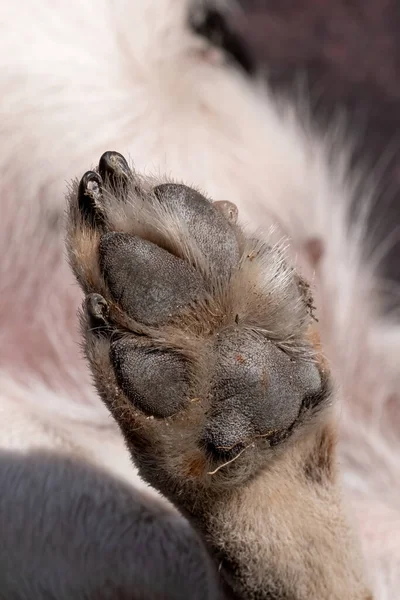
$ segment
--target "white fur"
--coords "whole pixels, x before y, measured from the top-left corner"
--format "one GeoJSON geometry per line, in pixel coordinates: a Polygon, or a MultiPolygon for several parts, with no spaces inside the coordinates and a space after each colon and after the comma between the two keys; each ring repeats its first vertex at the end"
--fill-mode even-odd
{"type": "Polygon", "coordinates": [[[114,149],[132,158],[138,171],[165,173],[201,188],[214,199],[228,199],[238,204],[242,221],[266,229],[274,215],[292,240],[299,259],[310,269],[307,241],[315,237],[323,241],[324,252],[314,274],[325,349],[342,390],[341,416],[344,477],[347,492],[354,505],[378,600],[393,599],[400,584],[400,470],[398,458],[400,450],[399,368],[400,328],[380,318],[378,281],[375,262],[362,260],[366,243],[363,219],[351,231],[345,226],[347,207],[355,187],[346,177],[346,154],[333,131],[324,139],[301,127],[295,113],[290,107],[279,113],[267,90],[227,68],[219,54],[189,32],[185,25],[186,0],[43,0],[39,2],[2,0],[0,7],[0,144],[0,203],[2,229],[0,239],[0,375],[1,447],[26,451],[30,448],[53,447],[82,455],[140,486],[115,426],[94,393],[78,347],[76,312],[81,297],[65,262],[61,231],[54,227],[54,220],[62,209],[67,180],[94,165],[104,150],[114,149]]]}

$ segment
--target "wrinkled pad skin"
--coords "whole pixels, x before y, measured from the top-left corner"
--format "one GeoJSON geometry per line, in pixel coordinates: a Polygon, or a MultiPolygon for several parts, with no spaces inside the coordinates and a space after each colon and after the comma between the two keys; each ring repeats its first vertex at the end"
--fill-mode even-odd
{"type": "Polygon", "coordinates": [[[146,325],[159,325],[165,322],[196,299],[200,298],[204,290],[202,277],[197,271],[184,261],[150,242],[130,234],[110,232],[102,236],[99,249],[101,269],[113,297],[130,317],[146,325]]]}
{"type": "Polygon", "coordinates": [[[130,401],[148,415],[153,415],[157,417],[169,417],[178,412],[187,403],[189,387],[184,360],[171,352],[156,350],[149,348],[138,347],[133,340],[120,340],[112,345],[110,355],[118,383],[125,394],[130,401]]]}
{"type": "Polygon", "coordinates": [[[247,441],[253,436],[274,435],[289,429],[298,416],[305,396],[309,393],[317,392],[321,386],[321,377],[315,364],[291,357],[270,341],[260,336],[251,335],[238,329],[219,335],[216,351],[217,360],[213,376],[212,395],[215,400],[213,413],[206,428],[203,441],[209,447],[226,450],[247,441]]]}
{"type": "Polygon", "coordinates": [[[159,202],[167,204],[170,210],[174,212],[179,221],[186,227],[189,235],[196,243],[201,252],[207,259],[214,273],[223,277],[228,277],[239,261],[239,247],[234,229],[227,220],[206,198],[196,191],[184,185],[172,184],[161,184],[154,189],[154,193],[159,202]]]}

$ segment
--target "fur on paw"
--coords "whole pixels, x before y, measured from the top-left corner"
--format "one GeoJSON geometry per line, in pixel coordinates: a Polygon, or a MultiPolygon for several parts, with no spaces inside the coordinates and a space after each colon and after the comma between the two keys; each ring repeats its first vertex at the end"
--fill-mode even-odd
{"type": "Polygon", "coordinates": [[[85,350],[98,391],[118,423],[143,477],[166,494],[183,486],[222,489],[252,477],[307,428],[329,399],[328,378],[309,335],[313,319],[309,288],[285,259],[283,249],[246,234],[237,222],[237,208],[229,202],[212,202],[196,190],[181,184],[140,177],[117,152],[105,152],[94,171],[90,171],[72,185],[69,195],[67,246],[72,267],[85,295],[81,318],[85,350]]]}

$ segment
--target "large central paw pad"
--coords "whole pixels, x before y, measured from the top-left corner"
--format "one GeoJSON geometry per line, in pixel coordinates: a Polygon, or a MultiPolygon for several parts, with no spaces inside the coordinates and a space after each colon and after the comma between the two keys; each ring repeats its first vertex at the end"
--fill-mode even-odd
{"type": "Polygon", "coordinates": [[[293,432],[325,397],[324,378],[309,341],[309,329],[312,322],[311,301],[306,284],[285,261],[281,247],[273,247],[245,234],[237,222],[237,208],[229,202],[211,202],[197,191],[184,185],[141,178],[131,170],[123,157],[115,152],[107,152],[101,157],[97,171],[88,171],[71,189],[68,226],[68,247],[71,264],[86,296],[82,318],[87,354],[99,392],[117,420],[142,465],[151,463],[151,453],[173,477],[174,469],[185,469],[188,477],[202,477],[251,448],[254,466],[293,432]]]}

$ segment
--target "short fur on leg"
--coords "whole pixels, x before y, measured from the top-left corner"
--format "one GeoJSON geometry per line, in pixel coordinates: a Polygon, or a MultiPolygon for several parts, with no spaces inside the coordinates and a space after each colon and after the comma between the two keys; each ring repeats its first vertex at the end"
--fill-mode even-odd
{"type": "Polygon", "coordinates": [[[283,244],[271,245],[245,233],[236,221],[236,211],[210,201],[197,191],[182,184],[146,179],[130,170],[124,158],[114,151],[103,154],[97,168],[72,185],[69,200],[67,243],[71,266],[86,296],[81,316],[86,354],[100,395],[119,425],[141,475],[169,499],[187,516],[203,537],[218,566],[224,583],[231,597],[288,600],[305,600],[311,598],[366,600],[371,597],[364,579],[359,554],[343,508],[335,458],[336,432],[333,389],[328,370],[315,342],[316,325],[308,286],[286,260],[283,244]]]}

